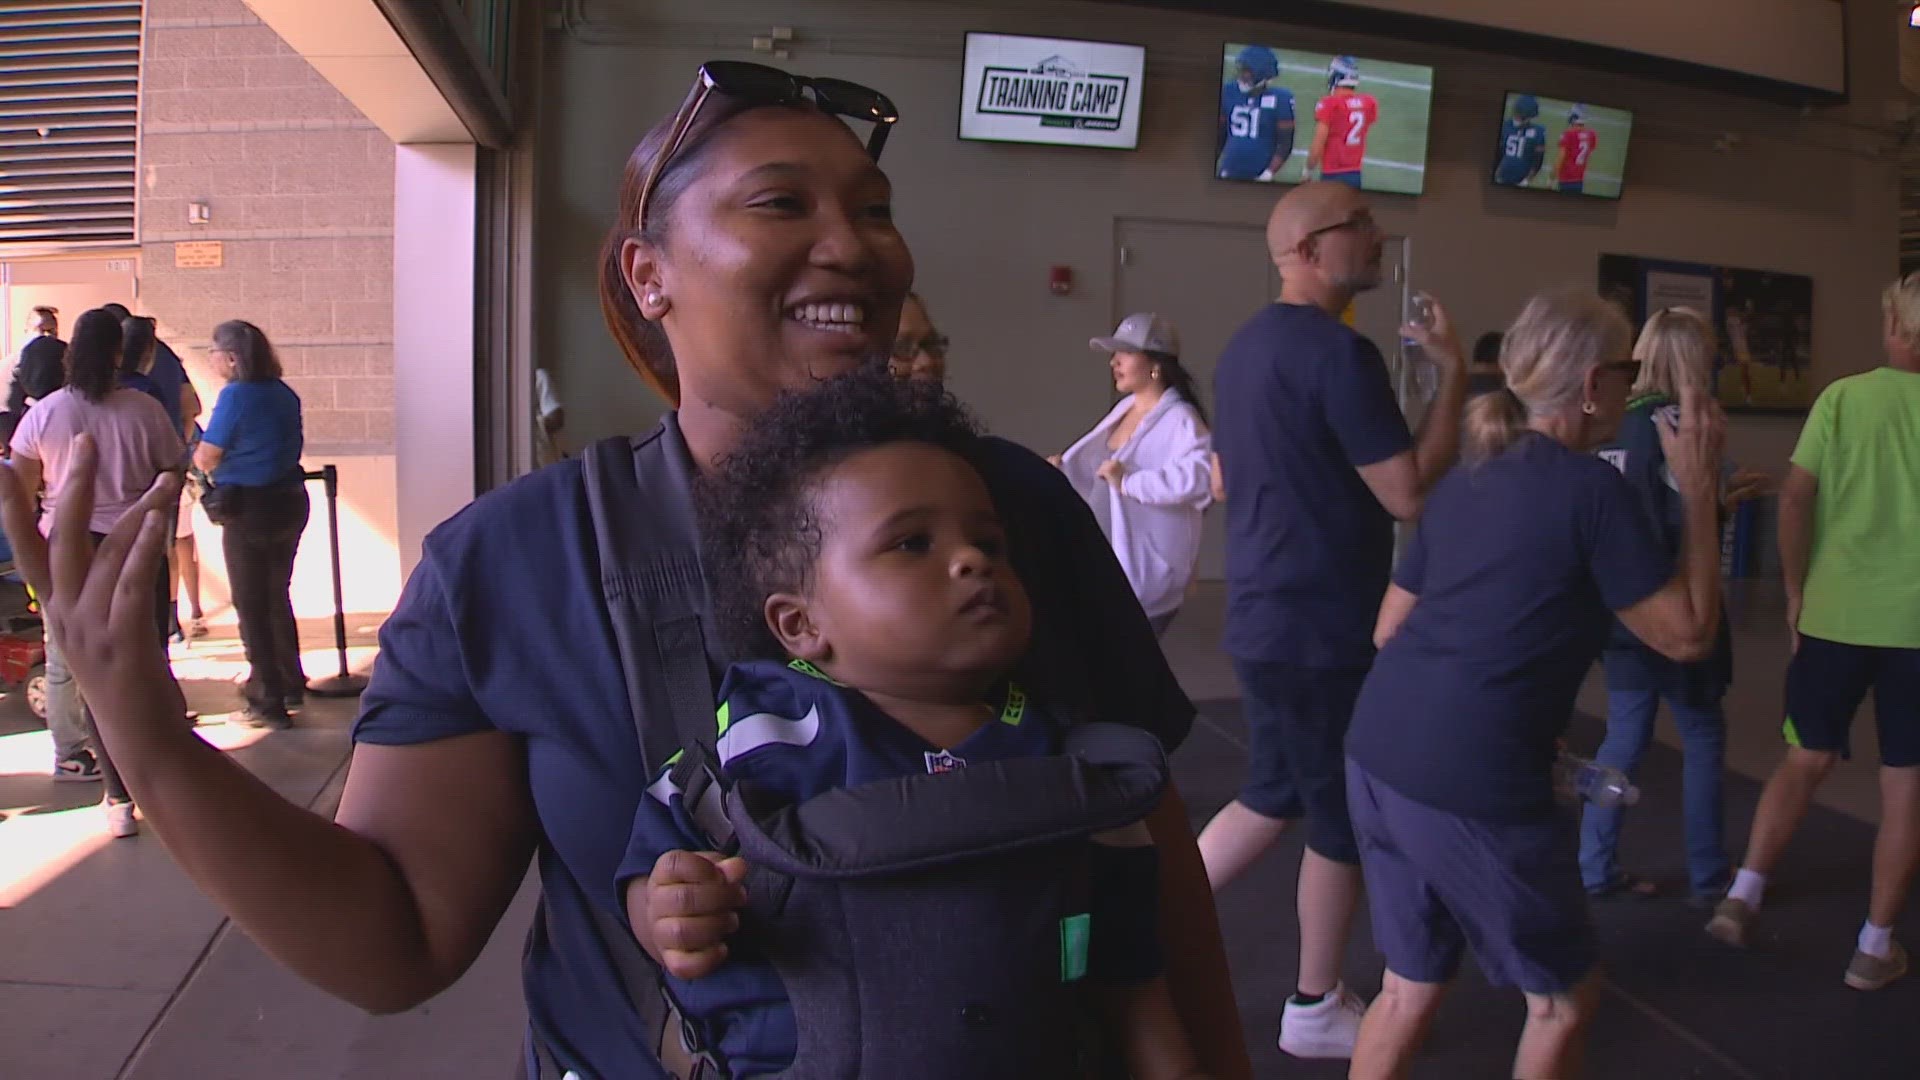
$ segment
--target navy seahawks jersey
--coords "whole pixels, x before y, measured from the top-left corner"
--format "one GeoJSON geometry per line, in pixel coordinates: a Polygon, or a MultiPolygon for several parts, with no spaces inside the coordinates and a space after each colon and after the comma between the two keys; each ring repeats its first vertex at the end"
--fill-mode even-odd
{"type": "Polygon", "coordinates": [[[1543,125],[1533,121],[1520,121],[1509,117],[1504,126],[1502,136],[1502,156],[1496,172],[1496,183],[1519,186],[1542,167],[1547,143],[1547,132],[1543,125]]]}
{"type": "MultiPolygon", "coordinates": [[[[802,660],[786,664],[761,661],[733,665],[722,685],[715,750],[721,772],[731,782],[750,780],[798,802],[835,789],[916,774],[948,771],[979,762],[1050,755],[1060,749],[1062,727],[1013,684],[996,693],[997,716],[959,745],[946,749],[936,748],[881,711],[860,692],[834,682],[802,660]]],[[[670,991],[710,1045],[717,1045],[735,1076],[776,1072],[789,1066],[799,1044],[794,1015],[776,972],[754,941],[750,924],[729,942],[729,960],[711,975],[691,983],[668,978],[670,991]]],[[[659,856],[670,850],[713,850],[715,846],[699,823],[711,812],[687,805],[667,769],[640,803],[617,878],[622,897],[629,882],[648,875],[659,856]]],[[[1151,963],[1159,963],[1156,945],[1132,950],[1152,953],[1151,963]]],[[[1137,901],[1151,912],[1151,895],[1137,901]]]]}
{"type": "Polygon", "coordinates": [[[1226,125],[1226,134],[1219,161],[1219,176],[1229,179],[1255,179],[1268,169],[1281,150],[1292,151],[1296,101],[1291,90],[1268,83],[1247,91],[1236,82],[1225,83],[1222,90],[1221,113],[1226,125]]]}

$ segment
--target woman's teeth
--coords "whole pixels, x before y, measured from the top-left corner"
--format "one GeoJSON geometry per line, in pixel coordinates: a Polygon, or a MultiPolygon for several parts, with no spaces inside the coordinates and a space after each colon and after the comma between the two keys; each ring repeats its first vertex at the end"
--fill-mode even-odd
{"type": "Polygon", "coordinates": [[[815,303],[802,305],[790,310],[789,317],[813,329],[846,333],[856,333],[864,326],[864,312],[860,305],[849,303],[815,303]]]}

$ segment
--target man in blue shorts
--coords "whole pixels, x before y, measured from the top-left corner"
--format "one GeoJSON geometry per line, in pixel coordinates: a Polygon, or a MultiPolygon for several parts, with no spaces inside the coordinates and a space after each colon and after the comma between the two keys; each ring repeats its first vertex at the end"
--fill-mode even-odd
{"type": "Polygon", "coordinates": [[[1362,194],[1339,182],[1314,182],[1295,188],[1277,203],[1268,226],[1269,250],[1282,278],[1281,298],[1252,317],[1230,341],[1217,364],[1215,445],[1233,485],[1227,520],[1228,617],[1224,642],[1243,690],[1249,732],[1248,779],[1239,797],[1216,816],[1199,839],[1211,883],[1219,890],[1269,847],[1293,818],[1307,818],[1308,838],[1297,897],[1302,947],[1296,993],[1284,1008],[1279,1045],[1295,1057],[1350,1057],[1365,1004],[1341,986],[1340,972],[1361,885],[1358,851],[1348,816],[1343,745],[1354,702],[1372,659],[1375,616],[1387,586],[1394,545],[1394,521],[1415,518],[1425,492],[1455,460],[1465,384],[1465,362],[1440,311],[1435,325],[1449,345],[1432,356],[1443,379],[1417,447],[1413,442],[1378,349],[1339,318],[1354,296],[1381,283],[1382,235],[1362,194]]]}
{"type": "Polygon", "coordinates": [[[1875,852],[1869,913],[1843,981],[1857,990],[1878,990],[1908,972],[1908,955],[1891,931],[1920,862],[1920,324],[1920,274],[1910,274],[1883,295],[1884,367],[1835,382],[1820,395],[1809,414],[1780,494],[1780,548],[1794,651],[1786,679],[1786,757],[1768,780],[1756,812],[1744,864],[1706,929],[1723,942],[1744,947],[1761,906],[1765,885],[1817,789],[1849,749],[1849,728],[1871,689],[1879,735],[1882,811],[1875,852]]]}

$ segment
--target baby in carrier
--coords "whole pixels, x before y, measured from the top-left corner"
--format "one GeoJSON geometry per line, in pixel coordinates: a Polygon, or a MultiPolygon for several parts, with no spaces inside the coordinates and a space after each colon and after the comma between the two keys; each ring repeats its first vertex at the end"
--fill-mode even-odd
{"type": "Polygon", "coordinates": [[[696,492],[712,606],[736,662],[724,679],[713,744],[683,748],[642,800],[617,879],[633,931],[661,962],[682,1040],[661,1054],[678,1076],[825,1078],[1189,1078],[1201,1075],[1161,975],[1157,928],[1158,862],[1142,821],[1166,783],[1166,759],[1151,734],[1109,723],[1072,723],[1023,691],[1016,671],[1028,646],[1032,616],[987,485],[969,460],[980,440],[960,406],[934,386],[895,383],[882,371],[847,374],[775,406],[696,492]]]}

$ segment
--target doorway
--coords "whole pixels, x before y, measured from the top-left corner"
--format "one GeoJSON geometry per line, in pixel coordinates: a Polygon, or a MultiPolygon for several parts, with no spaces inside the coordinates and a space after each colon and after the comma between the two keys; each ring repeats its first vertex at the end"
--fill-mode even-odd
{"type": "Polygon", "coordinates": [[[35,306],[57,307],[61,337],[66,337],[75,319],[84,311],[115,301],[136,309],[136,257],[132,253],[82,258],[52,258],[0,261],[0,342],[0,389],[8,385],[21,347],[29,337],[28,324],[35,306]]]}
{"type": "MultiPolygon", "coordinates": [[[[1183,365],[1190,371],[1210,412],[1215,364],[1227,341],[1254,313],[1278,296],[1280,283],[1267,250],[1264,226],[1133,218],[1116,220],[1114,322],[1135,311],[1155,311],[1173,320],[1181,336],[1183,365]]],[[[1399,342],[1408,300],[1408,243],[1405,237],[1384,238],[1382,287],[1356,299],[1353,325],[1381,348],[1411,422],[1418,396],[1399,342]]],[[[1224,509],[1216,505],[1206,515],[1196,576],[1203,580],[1220,580],[1224,575],[1224,509]]]]}

